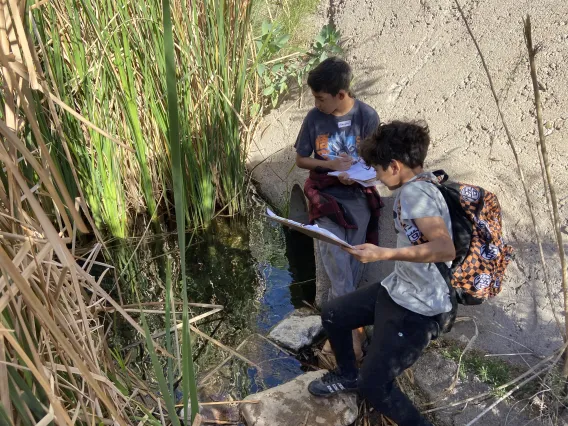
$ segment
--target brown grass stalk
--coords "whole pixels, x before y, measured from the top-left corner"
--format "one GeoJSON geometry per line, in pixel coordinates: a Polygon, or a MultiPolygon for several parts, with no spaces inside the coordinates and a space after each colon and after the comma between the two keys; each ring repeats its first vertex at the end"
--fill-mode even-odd
{"type": "Polygon", "coordinates": [[[514,157],[517,170],[524,192],[533,227],[534,234],[539,251],[540,260],[542,265],[547,294],[553,315],[559,331],[565,342],[568,336],[564,331],[557,313],[551,288],[550,281],[547,270],[547,265],[542,244],[542,240],[539,233],[533,205],[520,161],[519,156],[511,135],[503,112],[501,108],[499,99],[495,89],[491,75],[483,54],[466,18],[464,13],[458,0],[454,0],[460,14],[468,32],[475,46],[481,61],[489,83],[490,89],[492,94],[507,138],[507,142],[510,147],[514,157]]]}
{"type": "Polygon", "coordinates": [[[455,407],[488,398],[494,395],[496,391],[504,390],[511,386],[515,386],[520,382],[527,378],[534,379],[538,377],[544,372],[550,371],[558,361],[558,357],[563,354],[568,347],[568,342],[562,346],[547,357],[543,359],[528,370],[512,380],[489,391],[481,393],[481,394],[458,401],[439,407],[423,411],[422,414],[440,411],[449,408],[455,407]],[[552,360],[553,364],[547,364],[552,360]]]}
{"type": "MultiPolygon", "coordinates": [[[[139,331],[144,331],[100,286],[88,273],[100,246],[96,246],[85,263],[85,271],[80,267],[66,245],[75,235],[76,230],[90,231],[82,221],[45,144],[32,105],[29,83],[37,86],[41,95],[41,86],[37,85],[39,61],[23,30],[22,12],[13,1],[0,0],[0,59],[2,66],[2,94],[10,93],[4,100],[4,120],[0,121],[0,160],[8,178],[8,185],[1,185],[0,256],[0,400],[11,424],[23,424],[23,416],[38,424],[72,425],[78,419],[94,423],[128,425],[129,415],[137,410],[137,401],[123,405],[125,398],[108,376],[114,367],[106,343],[106,335],[94,306],[110,304],[139,331]],[[17,411],[11,401],[22,398],[12,377],[26,373],[30,387],[28,397],[38,397],[37,406],[46,411],[32,414],[31,406],[24,404],[23,411],[17,411]],[[29,127],[39,148],[31,151],[20,134],[25,121],[29,127]],[[25,163],[40,178],[31,190],[21,168],[25,163]],[[43,211],[47,207],[52,212],[51,204],[56,205],[55,220],[43,211]],[[39,400],[38,388],[43,388],[46,398],[39,400]],[[8,317],[13,327],[9,330],[5,321],[8,317]],[[8,387],[8,382],[16,386],[15,392],[8,387]],[[86,300],[85,288],[92,295],[86,300]]],[[[84,206],[84,200],[78,199],[78,205],[84,206]]],[[[47,92],[50,101],[54,97],[47,92]]]]}
{"type": "MultiPolygon", "coordinates": [[[[537,146],[540,150],[544,167],[545,176],[550,194],[550,200],[553,217],[553,222],[557,243],[561,267],[564,304],[565,332],[568,337],[568,274],[567,265],[561,230],[561,221],[558,208],[558,201],[550,167],[543,124],[542,111],[542,107],[538,82],[535,59],[537,51],[533,46],[530,16],[524,20],[524,35],[529,58],[530,71],[534,94],[538,132],[537,146]]],[[[568,357],[566,357],[563,372],[564,377],[568,379],[568,357]]]]}

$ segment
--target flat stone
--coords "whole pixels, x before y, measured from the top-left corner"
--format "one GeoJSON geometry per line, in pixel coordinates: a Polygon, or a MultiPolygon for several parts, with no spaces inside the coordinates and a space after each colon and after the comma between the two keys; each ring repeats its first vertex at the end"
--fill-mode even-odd
{"type": "Polygon", "coordinates": [[[321,377],[325,371],[308,372],[287,383],[259,393],[248,396],[246,400],[257,400],[261,402],[253,404],[241,404],[240,409],[247,426],[293,426],[297,425],[306,426],[349,426],[356,420],[358,413],[356,393],[345,393],[326,398],[312,396],[307,389],[310,382],[321,377]]]}
{"type": "Polygon", "coordinates": [[[282,321],[273,328],[268,337],[280,345],[294,351],[298,351],[304,347],[311,345],[314,341],[323,331],[323,327],[321,321],[321,317],[317,315],[302,316],[292,315],[282,321]]]}

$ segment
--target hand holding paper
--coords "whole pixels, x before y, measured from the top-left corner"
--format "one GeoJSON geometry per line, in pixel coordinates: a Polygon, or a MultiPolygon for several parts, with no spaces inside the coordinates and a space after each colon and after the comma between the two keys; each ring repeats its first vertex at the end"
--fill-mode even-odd
{"type": "Polygon", "coordinates": [[[374,168],[365,166],[363,162],[355,162],[349,169],[343,172],[336,171],[327,173],[332,176],[338,176],[343,173],[346,173],[346,178],[350,179],[364,186],[374,186],[380,183],[376,178],[376,172],[374,168]]]}
{"type": "Polygon", "coordinates": [[[340,154],[342,155],[336,156],[329,155],[328,158],[334,157],[334,159],[330,161],[331,168],[336,171],[340,173],[349,170],[353,162],[353,158],[345,153],[340,154]]]}

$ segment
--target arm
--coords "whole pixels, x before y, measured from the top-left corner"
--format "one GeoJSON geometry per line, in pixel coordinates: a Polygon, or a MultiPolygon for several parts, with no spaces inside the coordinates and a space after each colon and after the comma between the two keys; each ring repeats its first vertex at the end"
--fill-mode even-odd
{"type": "Polygon", "coordinates": [[[323,169],[329,169],[337,171],[341,171],[348,170],[351,166],[352,162],[352,158],[345,154],[333,160],[321,160],[309,157],[305,157],[297,153],[296,156],[296,165],[300,168],[309,170],[313,170],[319,167],[323,169]]]}
{"type": "Polygon", "coordinates": [[[298,153],[296,153],[296,166],[300,168],[309,170],[313,170],[319,167],[327,169],[331,169],[331,161],[321,160],[310,157],[306,157],[302,156],[298,153]]]}
{"type": "Polygon", "coordinates": [[[394,260],[421,263],[431,263],[452,261],[455,257],[455,247],[446,227],[444,221],[440,216],[414,219],[416,225],[428,242],[419,245],[401,248],[388,248],[380,247],[370,244],[365,244],[353,247],[354,249],[344,248],[347,251],[363,263],[373,262],[383,260],[394,260]]]}

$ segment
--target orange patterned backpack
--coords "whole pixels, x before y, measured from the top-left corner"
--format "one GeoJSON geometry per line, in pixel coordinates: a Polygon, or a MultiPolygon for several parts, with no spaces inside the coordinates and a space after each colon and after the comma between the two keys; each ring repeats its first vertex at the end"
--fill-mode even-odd
{"type": "MultiPolygon", "coordinates": [[[[443,276],[447,279],[449,273],[450,290],[455,289],[457,302],[466,305],[477,305],[500,292],[506,268],[510,261],[513,249],[505,243],[502,237],[501,209],[496,196],[480,187],[466,184],[448,181],[448,175],[440,170],[433,173],[439,181],[433,181],[427,178],[418,178],[418,180],[431,182],[437,186],[447,203],[451,218],[453,238],[457,256],[449,269],[445,263],[436,264],[443,276]]],[[[415,245],[427,242],[416,226],[406,226],[405,231],[411,243],[415,245]]],[[[397,209],[400,218],[400,200],[397,209]]]]}

